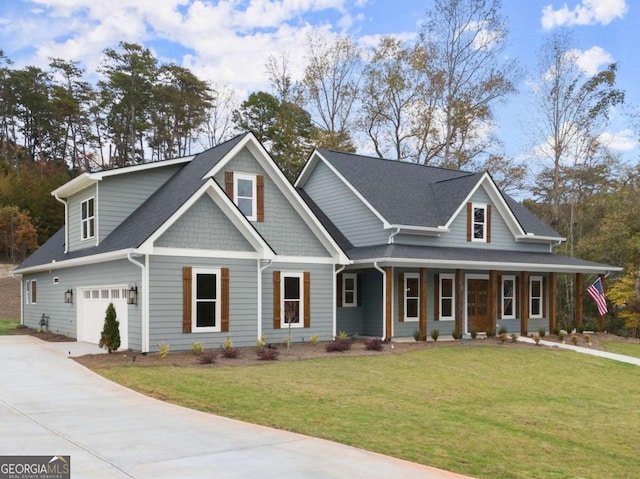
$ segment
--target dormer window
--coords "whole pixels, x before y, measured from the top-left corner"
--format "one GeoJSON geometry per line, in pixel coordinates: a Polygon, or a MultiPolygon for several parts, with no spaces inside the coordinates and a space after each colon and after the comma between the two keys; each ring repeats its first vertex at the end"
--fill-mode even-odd
{"type": "Polygon", "coordinates": [[[88,199],[81,202],[81,239],[84,240],[90,239],[95,237],[95,201],[93,197],[88,199]]]}
{"type": "Polygon", "coordinates": [[[486,243],[490,242],[491,207],[490,205],[474,203],[469,203],[467,210],[467,237],[468,241],[486,243]]]}
{"type": "Polygon", "coordinates": [[[234,201],[243,214],[251,221],[256,221],[256,201],[257,197],[256,186],[256,176],[236,172],[234,190],[235,194],[234,201]]]}

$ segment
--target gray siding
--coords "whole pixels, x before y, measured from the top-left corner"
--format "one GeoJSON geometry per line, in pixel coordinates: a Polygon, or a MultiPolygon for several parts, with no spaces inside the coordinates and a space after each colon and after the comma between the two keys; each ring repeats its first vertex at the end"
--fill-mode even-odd
{"type": "Polygon", "coordinates": [[[99,199],[95,185],[89,187],[72,196],[68,200],[68,211],[69,217],[67,221],[69,246],[68,251],[73,251],[94,246],[97,244],[97,238],[100,222],[100,218],[98,206],[99,199]],[[96,237],[85,240],[81,240],[81,203],[94,196],[95,219],[96,237]]]}
{"type": "Polygon", "coordinates": [[[205,349],[219,349],[229,335],[235,346],[254,346],[257,338],[257,261],[251,260],[215,259],[192,257],[176,257],[150,256],[150,310],[149,314],[150,332],[150,351],[158,351],[158,344],[165,343],[170,345],[171,350],[190,350],[194,341],[203,342],[205,349]],[[182,332],[183,300],[182,268],[185,266],[208,268],[229,268],[229,332],[212,333],[196,332],[186,334],[182,332]]]}
{"type": "Polygon", "coordinates": [[[280,255],[305,256],[327,257],[329,254],[312,231],[289,202],[289,201],[265,172],[249,150],[245,148],[225,166],[224,171],[219,172],[215,178],[216,182],[224,188],[225,182],[225,171],[230,171],[260,175],[264,175],[264,222],[251,222],[272,248],[280,255]]]}
{"type": "Polygon", "coordinates": [[[182,165],[171,165],[147,170],[104,178],[98,185],[99,202],[97,203],[100,219],[99,237],[101,242],[121,223],[169,179],[182,165]]]}
{"type": "MultiPolygon", "coordinates": [[[[23,288],[26,281],[35,279],[37,283],[37,304],[23,304],[24,324],[29,327],[38,328],[41,315],[45,314],[49,316],[49,329],[54,332],[66,335],[73,338],[77,337],[77,306],[79,297],[78,288],[83,287],[126,284],[132,284],[141,285],[141,270],[126,260],[119,260],[99,264],[60,269],[42,273],[24,275],[23,282],[23,288]],[[73,290],[73,304],[64,303],[64,293],[68,288],[73,290]],[[53,277],[59,277],[59,284],[53,284],[53,277]]],[[[138,305],[128,305],[128,344],[131,349],[141,349],[141,302],[139,297],[138,305]]],[[[139,295],[141,290],[139,286],[139,295]]]]}
{"type": "Polygon", "coordinates": [[[318,206],[354,246],[363,246],[379,244],[383,244],[387,242],[390,232],[383,230],[382,222],[348,189],[323,162],[318,162],[314,168],[304,187],[304,189],[318,206]]]}
{"type": "Polygon", "coordinates": [[[249,243],[228,218],[206,193],[155,242],[155,246],[203,249],[243,251],[255,251],[249,243]]]}

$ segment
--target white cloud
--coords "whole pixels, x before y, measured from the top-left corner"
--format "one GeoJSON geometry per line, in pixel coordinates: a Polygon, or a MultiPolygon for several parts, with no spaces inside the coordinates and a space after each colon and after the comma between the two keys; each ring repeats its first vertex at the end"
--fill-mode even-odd
{"type": "Polygon", "coordinates": [[[617,132],[605,132],[600,135],[598,139],[602,145],[614,151],[621,152],[628,152],[634,150],[638,145],[638,141],[634,132],[630,129],[625,129],[617,132]]]}
{"type": "Polygon", "coordinates": [[[586,25],[601,24],[606,25],[615,19],[623,17],[627,12],[629,8],[625,0],[581,0],[580,4],[571,9],[565,4],[560,8],[556,10],[552,5],[548,5],[543,8],[541,22],[544,29],[548,30],[556,27],[578,25],[586,25]]]}
{"type": "Polygon", "coordinates": [[[598,73],[603,65],[608,65],[614,61],[613,57],[605,50],[599,46],[595,46],[585,51],[573,50],[568,54],[574,56],[575,62],[582,71],[588,76],[592,76],[598,73]]]}

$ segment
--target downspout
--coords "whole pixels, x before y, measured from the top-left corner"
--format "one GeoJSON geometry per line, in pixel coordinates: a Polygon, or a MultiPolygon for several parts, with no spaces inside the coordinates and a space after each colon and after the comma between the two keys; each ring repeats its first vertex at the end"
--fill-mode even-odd
{"type": "Polygon", "coordinates": [[[131,251],[127,255],[127,259],[133,264],[137,266],[141,269],[141,275],[142,289],[141,293],[142,297],[141,326],[141,349],[143,353],[149,352],[149,310],[148,277],[149,273],[147,265],[148,255],[142,255],[144,259],[144,263],[140,263],[139,261],[133,259],[131,251]]]}
{"type": "Polygon", "coordinates": [[[382,286],[383,303],[382,326],[382,331],[383,333],[381,339],[384,340],[387,338],[385,336],[386,320],[385,316],[386,312],[386,303],[387,299],[386,296],[386,271],[378,265],[377,260],[373,264],[375,269],[382,273],[383,277],[382,286]]]}
{"type": "MultiPolygon", "coordinates": [[[[335,340],[337,333],[337,308],[336,304],[337,302],[335,296],[332,303],[334,304],[333,311],[333,323],[332,336],[335,340]]],[[[342,265],[339,269],[335,271],[333,279],[333,288],[334,296],[338,293],[336,291],[337,281],[337,275],[345,269],[346,265],[342,265]]]]}
{"type": "Polygon", "coordinates": [[[263,284],[262,277],[264,270],[268,268],[273,262],[273,260],[269,260],[263,267],[261,264],[261,259],[257,259],[257,268],[258,272],[257,285],[258,290],[257,299],[258,302],[257,307],[257,339],[260,339],[262,336],[262,329],[263,309],[262,300],[263,296],[262,291],[262,286],[263,284]]]}
{"type": "MultiPolygon", "coordinates": [[[[23,276],[21,273],[20,278],[20,324],[24,326],[24,311],[23,307],[24,301],[24,289],[23,276]]],[[[15,274],[14,271],[11,271],[11,274],[14,279],[18,279],[15,274]]]]}
{"type": "Polygon", "coordinates": [[[396,228],[396,231],[391,233],[388,239],[388,244],[393,244],[394,242],[394,237],[398,234],[400,233],[400,227],[396,228]]]}
{"type": "Polygon", "coordinates": [[[66,254],[68,253],[69,235],[69,231],[68,225],[69,221],[68,214],[68,202],[58,196],[57,192],[54,196],[56,200],[64,204],[65,210],[65,232],[64,253],[66,254]]]}

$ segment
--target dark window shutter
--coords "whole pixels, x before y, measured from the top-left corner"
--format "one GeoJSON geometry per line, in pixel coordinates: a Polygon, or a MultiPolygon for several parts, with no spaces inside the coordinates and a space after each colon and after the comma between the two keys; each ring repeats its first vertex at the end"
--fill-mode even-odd
{"type": "Polygon", "coordinates": [[[521,317],[524,305],[520,292],[520,275],[516,275],[515,280],[515,286],[516,290],[515,293],[516,301],[516,305],[517,309],[514,312],[516,316],[517,317],[521,317]]]}
{"type": "Polygon", "coordinates": [[[356,279],[357,277],[357,306],[360,307],[362,306],[362,276],[361,274],[357,274],[356,279]]]}
{"type": "Polygon", "coordinates": [[[229,332],[229,268],[221,268],[221,332],[229,332]]]}
{"type": "MultiPolygon", "coordinates": [[[[503,296],[504,286],[502,282],[502,277],[501,275],[497,275],[498,293],[497,298],[498,306],[497,317],[498,319],[502,319],[503,313],[503,306],[504,308],[503,300],[503,296]]],[[[514,293],[515,295],[515,290],[514,293]]]]}
{"type": "Polygon", "coordinates": [[[256,218],[258,222],[264,222],[264,176],[260,175],[257,175],[256,180],[256,196],[257,194],[256,203],[256,210],[257,208],[256,218]]]}
{"type": "Polygon", "coordinates": [[[404,314],[405,316],[404,307],[405,298],[404,281],[404,273],[398,273],[398,318],[399,322],[404,322],[404,314]]]}
{"type": "Polygon", "coordinates": [[[274,329],[281,329],[281,306],[280,275],[280,271],[273,271],[273,309],[274,313],[273,324],[274,329]]]}
{"type": "Polygon", "coordinates": [[[440,275],[435,273],[434,278],[434,320],[439,322],[440,308],[440,275]]]}
{"type": "Polygon", "coordinates": [[[192,267],[183,267],[183,333],[191,333],[192,317],[192,267]]]}
{"type": "Polygon", "coordinates": [[[311,324],[310,312],[311,310],[310,303],[311,295],[310,276],[310,272],[304,272],[303,276],[304,282],[304,327],[309,328],[311,324]]]}
{"type": "Polygon", "coordinates": [[[338,307],[342,307],[343,299],[342,297],[343,293],[343,276],[342,272],[337,274],[336,283],[336,306],[338,307]]]}
{"type": "Polygon", "coordinates": [[[486,220],[485,229],[485,238],[487,243],[491,243],[491,205],[487,205],[486,210],[486,215],[485,222],[486,220]]]}
{"type": "Polygon", "coordinates": [[[547,292],[546,292],[548,281],[547,283],[547,279],[544,275],[542,278],[541,291],[542,313],[543,318],[546,318],[547,314],[546,302],[547,298],[547,292]]]}
{"type": "Polygon", "coordinates": [[[225,173],[225,191],[227,195],[231,200],[232,201],[234,201],[234,173],[229,171],[228,171],[226,172],[225,173]]]}
{"type": "Polygon", "coordinates": [[[472,222],[473,218],[473,214],[472,203],[467,203],[467,241],[470,242],[472,241],[473,228],[473,224],[472,222]]]}

